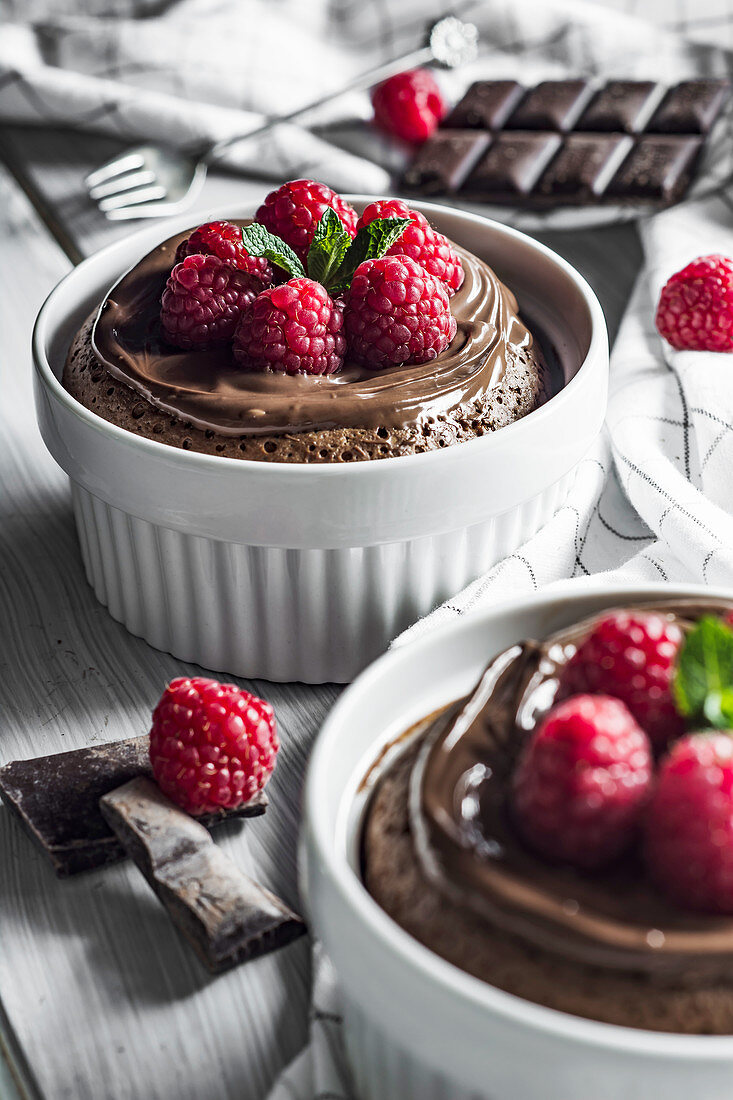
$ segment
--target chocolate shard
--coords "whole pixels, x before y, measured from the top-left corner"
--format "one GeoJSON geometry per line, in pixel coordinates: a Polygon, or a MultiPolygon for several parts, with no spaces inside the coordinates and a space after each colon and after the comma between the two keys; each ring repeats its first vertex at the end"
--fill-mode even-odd
{"type": "Polygon", "coordinates": [[[563,132],[571,129],[591,96],[592,88],[586,80],[565,80],[563,81],[545,81],[530,90],[510,117],[507,123],[507,129],[554,130],[563,132]]]}
{"type": "Polygon", "coordinates": [[[698,137],[655,135],[646,135],[637,144],[625,161],[607,189],[607,195],[622,199],[629,199],[668,204],[678,201],[686,191],[691,179],[702,144],[702,139],[698,137]]]}
{"type": "Polygon", "coordinates": [[[145,778],[137,778],[104,795],[99,805],[105,819],[169,913],[170,917],[210,972],[217,973],[286,945],[306,932],[305,923],[277,897],[250,879],[217,847],[206,829],[162,794],[154,782],[145,778]]]}
{"type": "Polygon", "coordinates": [[[466,178],[477,161],[486,150],[490,142],[490,135],[474,130],[455,130],[436,131],[421,147],[417,155],[405,173],[403,183],[406,189],[426,195],[455,193],[466,178]]]}
{"type": "Polygon", "coordinates": [[[668,91],[646,128],[649,133],[673,133],[704,134],[709,131],[729,92],[728,81],[714,80],[688,80],[679,84],[668,91]]]}
{"type": "Polygon", "coordinates": [[[593,98],[576,124],[575,129],[581,131],[618,132],[632,134],[641,130],[654,102],[658,102],[658,85],[652,81],[613,80],[608,82],[593,98]]]}
{"type": "Polygon", "coordinates": [[[446,128],[492,130],[500,129],[523,95],[525,89],[515,80],[497,80],[495,81],[478,81],[471,85],[464,96],[443,121],[442,126],[446,128]]]}
{"type": "MultiPolygon", "coordinates": [[[[0,768],[0,797],[17,816],[26,830],[50,860],[60,878],[95,868],[127,857],[124,849],[106,823],[99,809],[99,798],[135,777],[152,775],[148,752],[149,737],[142,736],[96,747],[84,748],[32,759],[14,761],[0,768]]],[[[201,822],[209,828],[228,817],[249,817],[264,814],[268,799],[261,791],[253,800],[236,810],[202,817],[201,822]]]]}
{"type": "Polygon", "coordinates": [[[534,132],[502,132],[495,139],[488,151],[470,174],[460,192],[481,197],[493,202],[512,202],[529,194],[550,160],[560,146],[561,140],[558,134],[534,132]]]}

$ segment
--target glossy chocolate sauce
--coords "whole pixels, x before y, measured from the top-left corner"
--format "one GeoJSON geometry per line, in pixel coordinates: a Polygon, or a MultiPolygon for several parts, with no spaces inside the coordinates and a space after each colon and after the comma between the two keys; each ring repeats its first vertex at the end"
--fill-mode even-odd
{"type": "Polygon", "coordinates": [[[114,377],[134,389],[159,409],[204,430],[235,435],[356,427],[393,429],[417,424],[476,401],[503,379],[508,355],[539,353],[532,336],[518,316],[516,299],[484,262],[456,245],[465,273],[463,285],[450,301],[458,333],[447,350],[431,362],[372,371],[347,362],[342,370],[330,376],[291,376],[274,372],[247,372],[236,366],[230,346],[207,351],[180,351],[164,341],[159,322],[160,299],[179,243],[187,233],[168,240],[148,254],[115,285],[101,307],[91,336],[95,353],[114,377]]]}
{"type": "MultiPolygon", "coordinates": [[[[539,947],[585,964],[686,978],[733,977],[733,918],[684,913],[654,890],[636,852],[628,855],[609,868],[590,874],[544,861],[524,846],[513,827],[509,802],[510,778],[523,742],[555,700],[559,672],[595,620],[587,620],[542,642],[528,641],[511,647],[492,660],[472,694],[449,708],[433,721],[411,772],[409,817],[418,855],[425,876],[452,900],[471,908],[499,928],[522,936],[539,947]]],[[[721,614],[732,609],[728,601],[681,601],[646,606],[665,613],[687,631],[702,614],[721,614]]]]}

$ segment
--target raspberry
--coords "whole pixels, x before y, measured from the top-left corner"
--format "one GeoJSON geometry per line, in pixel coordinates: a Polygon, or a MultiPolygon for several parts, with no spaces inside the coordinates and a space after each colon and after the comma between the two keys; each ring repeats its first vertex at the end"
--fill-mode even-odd
{"type": "Polygon", "coordinates": [[[515,821],[526,842],[541,855],[588,870],[602,866],[621,854],[634,838],[652,781],[652,760],[649,740],[621,701],[607,696],[576,695],[553,708],[522,751],[513,782],[515,821]]]}
{"type": "Polygon", "coordinates": [[[309,180],[294,180],[286,183],[276,190],[267,195],[263,204],[257,211],[256,220],[288,244],[305,264],[308,250],[315,229],[326,208],[330,207],[337,213],[350,236],[354,237],[356,233],[357,214],[352,207],[326,185],[309,180]]]}
{"type": "Polygon", "coordinates": [[[671,688],[676,669],[676,661],[683,639],[681,628],[661,614],[650,612],[619,611],[611,613],[600,620],[581,644],[560,674],[557,701],[580,692],[610,695],[622,700],[657,749],[663,747],[669,741],[682,735],[685,730],[684,720],[676,709],[671,688]]]}
{"type": "Polygon", "coordinates": [[[657,329],[673,348],[680,350],[702,350],[722,352],[733,352],[733,260],[720,255],[711,255],[698,258],[670,278],[661,292],[655,319],[657,329]]]}
{"type": "Polygon", "coordinates": [[[421,69],[396,74],[375,87],[371,94],[375,123],[382,130],[412,144],[422,143],[432,134],[446,113],[447,107],[439,87],[431,73],[421,69]]]}
{"type": "Polygon", "coordinates": [[[340,368],[343,362],[345,339],[343,332],[343,304],[334,302],[322,285],[304,277],[300,277],[261,292],[243,316],[234,338],[234,357],[242,367],[249,370],[272,370],[290,374],[303,373],[313,375],[331,374],[340,368]]]}
{"type": "Polygon", "coordinates": [[[173,345],[182,348],[195,348],[200,350],[228,343],[232,338],[243,310],[256,296],[262,287],[261,282],[251,275],[222,261],[215,255],[190,255],[174,267],[167,281],[161,300],[161,320],[164,337],[173,345]]]}
{"type": "Polygon", "coordinates": [[[182,262],[186,256],[194,254],[215,255],[221,260],[234,266],[260,279],[264,287],[271,285],[273,276],[271,264],[263,257],[251,257],[242,244],[241,229],[231,222],[212,222],[201,225],[184,241],[179,244],[176,252],[175,263],[182,262]]]}
{"type": "Polygon", "coordinates": [[[730,733],[706,732],[686,736],[675,743],[659,767],[655,791],[647,811],[645,827],[645,857],[650,876],[664,893],[683,908],[718,913],[733,914],[733,738],[730,733]]]}
{"type": "Polygon", "coordinates": [[[411,209],[401,200],[376,200],[367,207],[359,219],[358,228],[368,225],[377,218],[411,218],[411,225],[407,226],[388,254],[409,256],[446,285],[450,294],[454,293],[462,284],[464,277],[461,261],[446,237],[433,229],[422,214],[411,209]]]}
{"type": "Polygon", "coordinates": [[[273,709],[269,703],[231,684],[221,684],[211,678],[175,678],[166,688],[153,713],[149,753],[155,779],[164,793],[191,814],[215,813],[223,809],[233,809],[249,801],[262,789],[272,773],[279,745],[273,709]]]}
{"type": "Polygon", "coordinates": [[[447,291],[443,283],[426,272],[416,261],[405,255],[397,255],[364,261],[356,270],[346,302],[345,321],[349,358],[371,369],[406,363],[417,364],[434,359],[451,343],[456,331],[456,322],[451,313],[447,291]]]}

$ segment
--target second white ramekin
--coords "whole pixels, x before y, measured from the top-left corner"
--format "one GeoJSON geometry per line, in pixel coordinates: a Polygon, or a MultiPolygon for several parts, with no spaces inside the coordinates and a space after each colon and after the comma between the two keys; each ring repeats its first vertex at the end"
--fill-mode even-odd
{"type": "MultiPolygon", "coordinates": [[[[301,841],[301,876],[311,927],[336,968],[343,1008],[345,1040],[359,1100],[521,1100],[680,1100],[730,1100],[733,1077],[733,1037],[674,1035],[609,1025],[558,1012],[508,994],[455,968],[402,930],[367,893],[358,874],[360,828],[368,792],[363,783],[370,769],[384,760],[384,750],[419,719],[470,691],[488,661],[506,647],[528,637],[541,638],[608,607],[685,596],[706,598],[711,590],[700,586],[615,586],[569,582],[544,593],[471,616],[384,655],[343,694],[328,717],[313,749],[306,780],[304,829],[301,841]]],[[[733,590],[714,594],[733,600],[733,590]]]]}
{"type": "MultiPolygon", "coordinates": [[[[37,417],[46,446],[71,479],[73,504],[87,576],[98,597],[127,628],[156,647],[219,672],[282,681],[348,681],[406,627],[533,535],[568,497],[578,464],[600,432],[606,409],[608,350],[604,317],[592,289],[563,259],[519,232],[475,216],[427,204],[417,204],[440,230],[489,262],[516,292],[528,318],[540,318],[552,337],[580,367],[565,387],[543,407],[498,432],[436,452],[342,465],[305,465],[240,461],[176,449],[113,426],[76,402],[59,383],[67,350],[77,328],[119,276],[164,237],[180,232],[194,221],[193,214],[136,234],[84,261],[53,290],[38,316],[33,339],[37,417]]],[[[233,206],[207,216],[248,217],[254,211],[233,206]]],[[[357,209],[370,200],[351,196],[357,209]]]]}

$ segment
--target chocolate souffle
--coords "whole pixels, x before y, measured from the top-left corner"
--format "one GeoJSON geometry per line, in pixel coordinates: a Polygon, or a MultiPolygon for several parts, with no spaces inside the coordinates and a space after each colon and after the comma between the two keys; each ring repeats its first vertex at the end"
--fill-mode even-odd
{"type": "Polygon", "coordinates": [[[133,433],[182,449],[231,458],[281,462],[342,462],[399,456],[433,450],[484,435],[529,414],[550,396],[549,371],[536,340],[520,318],[516,299],[482,260],[456,245],[464,270],[464,281],[449,303],[458,328],[450,345],[432,361],[371,370],[346,361],[337,373],[319,376],[247,371],[236,365],[230,346],[201,350],[180,350],[169,345],[162,335],[159,314],[161,297],[179,245],[189,234],[181,234],[156,248],[118,282],[96,313],[87,319],[71,344],[63,374],[63,385],[81,404],[110,422],[133,433]]]}
{"type": "MultiPolygon", "coordinates": [[[[521,840],[511,799],[512,777],[523,747],[554,702],[563,669],[593,625],[589,620],[539,643],[530,641],[511,647],[492,661],[472,694],[423,721],[394,745],[379,773],[375,765],[362,834],[362,873],[365,886],[382,908],[405,930],[449,962],[492,985],[533,1002],[592,1020],[658,1031],[704,1035],[733,1035],[733,916],[685,910],[653,885],[638,844],[600,870],[584,871],[541,857],[521,840]]],[[[732,604],[713,600],[705,604],[688,600],[649,607],[680,626],[685,638],[702,615],[729,616],[732,604]]]]}

